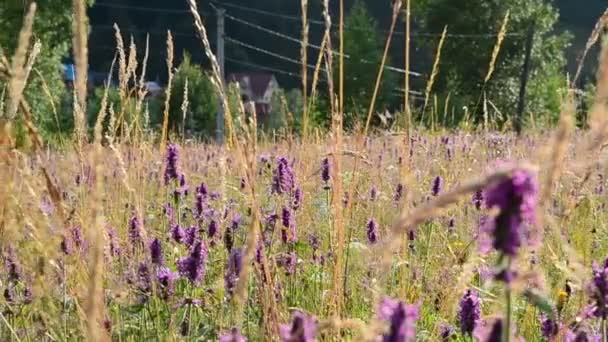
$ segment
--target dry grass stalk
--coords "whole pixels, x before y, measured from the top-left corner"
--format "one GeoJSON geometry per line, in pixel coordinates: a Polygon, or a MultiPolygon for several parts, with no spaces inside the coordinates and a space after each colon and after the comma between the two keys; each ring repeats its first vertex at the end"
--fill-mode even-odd
{"type": "Polygon", "coordinates": [[[547,176],[541,194],[539,203],[542,208],[547,204],[551,196],[555,184],[558,180],[561,174],[567,152],[568,146],[574,126],[574,120],[575,106],[571,95],[569,95],[563,105],[558,128],[554,134],[551,155],[548,161],[547,171],[545,173],[547,176]]]}
{"type": "Polygon", "coordinates": [[[302,84],[302,112],[302,136],[305,141],[308,135],[308,52],[309,31],[308,16],[308,0],[301,0],[302,35],[301,52],[301,62],[302,84]]]}
{"type": "MultiPolygon", "coordinates": [[[[242,317],[242,313],[247,297],[247,285],[249,281],[249,275],[254,254],[256,249],[261,228],[259,220],[259,210],[255,186],[256,172],[256,159],[257,141],[251,140],[258,135],[246,127],[245,131],[247,140],[245,145],[249,150],[243,148],[236,136],[225,87],[220,67],[215,56],[212,52],[206,30],[199,14],[196,2],[192,0],[188,0],[195,26],[205,49],[205,53],[211,61],[212,71],[211,80],[219,94],[223,107],[229,135],[229,146],[234,142],[237,158],[244,173],[251,203],[252,221],[248,231],[244,255],[242,261],[243,266],[235,290],[234,300],[239,324],[242,317]]],[[[266,330],[278,333],[278,321],[273,321],[271,317],[279,317],[274,313],[269,315],[266,330]]],[[[271,277],[264,285],[272,284],[271,277]]],[[[243,111],[242,102],[239,107],[243,111]]],[[[223,152],[220,159],[224,159],[223,152]]],[[[276,312],[272,306],[271,311],[276,312]]],[[[271,287],[269,291],[275,291],[271,287]]]]}
{"type": "Polygon", "coordinates": [[[427,83],[425,91],[425,97],[422,115],[424,116],[428,103],[430,95],[437,75],[439,71],[439,64],[441,56],[441,52],[447,33],[447,26],[445,26],[440,39],[436,52],[436,56],[435,58],[431,75],[427,83]]]}
{"type": "Polygon", "coordinates": [[[36,40],[32,48],[26,64],[25,66],[24,73],[24,81],[27,82],[27,79],[28,80],[32,70],[37,57],[39,55],[41,48],[41,44],[40,40],[36,40]]]}
{"type": "Polygon", "coordinates": [[[160,150],[161,155],[165,151],[168,132],[169,115],[170,105],[170,101],[172,85],[173,77],[173,64],[174,50],[173,39],[170,31],[168,31],[167,38],[167,57],[168,79],[166,90],[165,105],[164,103],[163,122],[161,135],[160,150]]]}
{"type": "Polygon", "coordinates": [[[324,55],[323,51],[325,50],[329,33],[326,31],[323,37],[320,47],[320,51],[321,51],[318,55],[317,61],[315,65],[311,87],[311,92],[309,102],[308,109],[314,108],[317,90],[317,86],[318,84],[320,71],[322,67],[321,66],[323,62],[324,55]]]}
{"type": "Polygon", "coordinates": [[[88,58],[88,33],[87,26],[88,24],[86,0],[73,0],[73,12],[74,16],[73,25],[73,51],[76,66],[75,91],[76,96],[74,116],[75,131],[78,144],[81,145],[85,138],[86,132],[86,122],[85,118],[87,99],[88,58]]]}
{"type": "Polygon", "coordinates": [[[404,112],[406,116],[406,124],[405,128],[407,133],[407,137],[406,141],[409,145],[409,139],[411,127],[411,113],[409,92],[410,90],[410,45],[411,9],[411,0],[406,0],[405,21],[405,68],[404,83],[405,81],[404,90],[404,112]]]}
{"type": "Polygon", "coordinates": [[[25,73],[25,67],[27,60],[27,54],[32,34],[34,19],[37,7],[35,2],[29,6],[29,9],[25,16],[23,24],[19,34],[19,38],[17,46],[9,69],[7,66],[6,70],[10,76],[9,85],[9,98],[7,111],[5,115],[8,120],[13,120],[17,112],[20,103],[23,96],[23,92],[26,84],[25,73]]]}
{"type": "Polygon", "coordinates": [[[504,18],[502,23],[501,28],[498,34],[496,43],[493,50],[489,66],[488,71],[484,79],[484,83],[487,83],[491,77],[495,69],[495,66],[502,44],[507,32],[507,26],[509,18],[509,11],[507,11],[504,18]]]}
{"type": "Polygon", "coordinates": [[[372,115],[375,109],[375,105],[378,94],[381,84],[383,73],[386,63],[395,27],[401,10],[402,4],[402,0],[396,0],[393,5],[393,12],[391,24],[388,37],[386,42],[384,51],[381,62],[380,68],[377,75],[375,86],[369,108],[365,126],[363,133],[363,136],[367,136],[371,122],[372,115]]]}
{"type": "Polygon", "coordinates": [[[601,36],[604,29],[608,24],[608,9],[607,9],[598,20],[586,44],[583,52],[579,59],[576,72],[574,77],[571,83],[571,87],[574,88],[577,82],[583,67],[585,59],[589,51],[597,42],[601,36]]]}
{"type": "Polygon", "coordinates": [[[144,133],[143,131],[144,127],[147,127],[147,120],[146,111],[142,109],[144,101],[148,92],[145,81],[147,66],[149,55],[149,33],[146,37],[146,42],[144,56],[141,67],[141,71],[137,87],[137,100],[135,110],[135,115],[139,118],[135,121],[137,125],[138,141],[142,142],[144,133]],[[144,123],[141,126],[139,119],[140,114],[143,114],[144,123]]]}
{"type": "Polygon", "coordinates": [[[188,78],[187,80],[186,78],[184,87],[183,98],[181,107],[182,115],[182,133],[185,137],[185,127],[188,109],[189,108],[188,93],[188,78]]]}

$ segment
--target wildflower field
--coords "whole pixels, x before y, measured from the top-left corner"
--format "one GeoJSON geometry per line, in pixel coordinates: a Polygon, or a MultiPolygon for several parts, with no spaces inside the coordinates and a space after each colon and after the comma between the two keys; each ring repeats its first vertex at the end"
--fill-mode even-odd
{"type": "MultiPolygon", "coordinates": [[[[310,341],[316,338],[358,340],[385,334],[384,340],[469,340],[497,329],[496,320],[504,325],[508,308],[513,334],[531,340],[555,340],[578,334],[601,335],[605,316],[606,278],[604,168],[593,166],[585,180],[566,172],[545,205],[540,203],[540,180],[546,178],[542,162],[548,136],[536,135],[519,139],[507,134],[477,133],[414,133],[408,145],[399,137],[367,137],[361,156],[341,156],[343,173],[337,174],[324,142],[261,145],[255,157],[255,204],[234,156],[211,144],[170,144],[163,156],[150,144],[105,151],[101,174],[72,150],[50,152],[46,168],[61,190],[54,201],[38,171],[38,160],[17,153],[11,167],[3,166],[3,277],[2,340],[77,339],[87,318],[85,304],[90,293],[90,257],[101,252],[99,305],[104,333],[114,340],[178,339],[240,341],[240,334],[254,341],[279,336],[285,341],[310,341]],[[103,220],[98,225],[90,219],[96,210],[103,210],[103,220]],[[96,182],[103,184],[101,201],[93,194],[96,182]],[[342,228],[336,227],[335,210],[343,212],[342,228]],[[341,181],[344,195],[335,199],[335,185],[341,181]],[[527,160],[531,163],[501,162],[495,160],[527,160]],[[258,228],[258,240],[249,240],[258,228]]],[[[568,160],[577,157],[569,151],[568,160]]]]}
{"type": "MultiPolygon", "coordinates": [[[[418,120],[380,130],[369,126],[375,108],[373,99],[366,122],[359,122],[349,131],[343,130],[343,95],[328,81],[331,124],[321,130],[304,127],[299,135],[292,126],[273,136],[258,131],[257,116],[246,111],[243,103],[231,105],[194,0],[190,4],[196,28],[212,66],[212,79],[225,112],[226,138],[222,143],[206,143],[169,131],[167,108],[161,133],[146,126],[145,91],[133,49],[127,55],[118,29],[119,102],[110,103],[107,86],[98,116],[90,130],[85,119],[86,80],[76,78],[73,136],[59,145],[43,140],[23,91],[39,46],[28,54],[35,4],[28,10],[15,54],[10,64],[0,49],[0,78],[9,85],[0,125],[0,258],[3,271],[0,275],[0,341],[406,341],[608,341],[608,259],[606,199],[606,149],[608,138],[608,50],[602,51],[595,97],[584,123],[578,129],[572,91],[565,92],[559,121],[555,128],[526,128],[520,136],[496,125],[468,122],[449,130],[418,120]],[[20,128],[29,144],[18,149],[13,140],[20,128]]],[[[86,70],[86,40],[75,33],[76,68],[86,70]]],[[[84,34],[85,2],[75,9],[75,32],[84,34]]],[[[331,40],[327,39],[326,71],[333,80],[331,40]]],[[[169,86],[172,78],[172,40],[168,38],[169,86]]],[[[395,1],[393,28],[402,2],[395,1]]],[[[332,24],[327,10],[325,16],[328,33],[332,24]]],[[[428,100],[433,78],[425,93],[428,100]]]]}

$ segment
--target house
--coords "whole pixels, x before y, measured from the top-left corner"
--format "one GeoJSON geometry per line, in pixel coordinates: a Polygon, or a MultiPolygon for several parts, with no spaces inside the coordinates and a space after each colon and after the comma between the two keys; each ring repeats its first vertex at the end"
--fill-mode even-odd
{"type": "Polygon", "coordinates": [[[271,106],[271,102],[274,92],[280,88],[274,74],[254,72],[248,72],[246,73],[234,73],[229,75],[227,79],[228,83],[238,83],[240,88],[243,102],[247,102],[251,101],[255,103],[256,114],[261,117],[268,116],[272,110],[271,106]]]}

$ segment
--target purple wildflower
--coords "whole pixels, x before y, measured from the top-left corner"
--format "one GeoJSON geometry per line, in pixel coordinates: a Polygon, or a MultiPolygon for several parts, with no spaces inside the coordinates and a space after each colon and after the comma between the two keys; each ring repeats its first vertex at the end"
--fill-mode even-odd
{"type": "Polygon", "coordinates": [[[86,248],[86,243],[83,236],[82,230],[80,226],[76,226],[71,229],[72,240],[73,240],[74,245],[82,251],[86,248]]]}
{"type": "Polygon", "coordinates": [[[595,317],[600,317],[605,320],[608,316],[608,268],[605,264],[601,266],[594,262],[593,269],[593,275],[592,280],[589,286],[590,295],[593,300],[595,305],[595,309],[593,313],[595,317]]]}
{"type": "Polygon", "coordinates": [[[10,287],[5,288],[4,293],[3,293],[5,301],[9,304],[14,304],[16,300],[15,297],[16,296],[15,293],[14,289],[12,286],[8,286],[10,287]]]}
{"type": "Polygon", "coordinates": [[[322,162],[322,168],[321,177],[323,182],[324,182],[327,187],[331,177],[330,174],[330,162],[328,158],[324,158],[322,162]]]}
{"type": "Polygon", "coordinates": [[[376,200],[378,197],[378,191],[375,185],[370,189],[370,201],[376,201],[376,200]]]}
{"type": "Polygon", "coordinates": [[[303,195],[302,189],[299,187],[297,187],[294,192],[293,199],[292,207],[294,211],[298,210],[300,207],[302,203],[302,199],[303,195]]]}
{"type": "Polygon", "coordinates": [[[156,265],[161,266],[164,264],[164,260],[162,246],[161,241],[157,238],[155,238],[150,244],[149,248],[151,257],[151,262],[156,265]]]}
{"type": "Polygon", "coordinates": [[[175,281],[178,277],[178,274],[172,271],[166,267],[160,267],[157,272],[156,277],[158,283],[160,288],[161,298],[165,300],[169,299],[173,295],[175,291],[175,281]]]}
{"type": "Polygon", "coordinates": [[[370,244],[374,244],[376,243],[378,238],[377,233],[378,225],[374,219],[375,218],[370,218],[368,222],[367,223],[367,237],[370,244]]]}
{"type": "Polygon", "coordinates": [[[480,210],[482,206],[484,199],[483,191],[481,190],[477,190],[473,196],[473,200],[472,201],[475,206],[477,210],[480,210]]]}
{"type": "Polygon", "coordinates": [[[197,241],[191,248],[190,253],[187,257],[178,260],[177,262],[178,268],[180,275],[188,279],[193,283],[196,284],[200,283],[204,276],[205,270],[205,265],[207,258],[207,249],[201,241],[197,241]]]}
{"type": "Polygon", "coordinates": [[[440,337],[442,342],[449,342],[454,334],[454,327],[451,325],[442,323],[441,325],[440,323],[440,337]]]}
{"type": "Polygon", "coordinates": [[[179,151],[177,145],[173,144],[170,144],[167,149],[166,155],[165,160],[166,158],[166,164],[164,176],[165,185],[168,185],[171,180],[178,179],[179,176],[178,169],[179,151]]]}
{"type": "Polygon", "coordinates": [[[215,238],[217,235],[219,231],[218,222],[217,224],[216,220],[212,219],[209,224],[208,229],[208,237],[211,239],[215,238]]]}
{"type": "Polygon", "coordinates": [[[221,342],[247,342],[247,339],[243,336],[242,336],[237,328],[236,328],[231,329],[231,330],[220,335],[218,341],[221,342]]]}
{"type": "Polygon", "coordinates": [[[277,166],[274,172],[272,186],[272,192],[278,194],[289,193],[294,189],[295,185],[295,179],[293,171],[288,161],[285,157],[280,157],[277,162],[277,166]]]}
{"type": "Polygon", "coordinates": [[[231,227],[228,227],[225,231],[223,239],[224,245],[227,251],[230,252],[232,249],[234,245],[234,241],[233,230],[231,227]]]}
{"type": "Polygon", "coordinates": [[[121,253],[121,250],[117,235],[115,229],[111,227],[107,228],[108,241],[108,245],[110,256],[115,257],[119,257],[121,253]]]}
{"type": "Polygon", "coordinates": [[[61,250],[65,255],[69,255],[72,254],[73,250],[72,244],[70,240],[64,236],[63,235],[60,245],[61,250]]]}
{"type": "Polygon", "coordinates": [[[378,318],[389,323],[389,330],[383,335],[382,340],[384,342],[402,342],[415,341],[416,333],[416,322],[419,318],[418,307],[414,305],[408,305],[401,301],[395,300],[387,297],[383,299],[378,308],[377,311],[378,318]]]}
{"type": "Polygon", "coordinates": [[[433,182],[432,191],[432,195],[434,196],[438,196],[438,194],[442,191],[443,185],[444,182],[442,177],[441,176],[437,176],[434,180],[433,182]]]}
{"type": "Polygon", "coordinates": [[[184,240],[185,236],[185,232],[182,227],[178,224],[175,224],[171,229],[171,231],[170,231],[172,239],[177,243],[182,243],[184,240]]]}
{"type": "Polygon", "coordinates": [[[476,293],[471,290],[467,290],[465,294],[460,301],[460,306],[458,314],[459,318],[460,328],[463,335],[472,335],[472,334],[480,319],[481,315],[480,305],[480,301],[476,293]]]}
{"type": "Polygon", "coordinates": [[[145,263],[140,263],[140,264],[137,270],[137,280],[136,287],[139,293],[139,300],[141,304],[147,302],[150,293],[152,289],[152,281],[149,266],[145,263]]]}
{"type": "Polygon", "coordinates": [[[559,332],[559,325],[552,319],[545,314],[544,313],[540,315],[541,330],[542,336],[549,341],[553,341],[555,339],[559,332]]]}
{"type": "Polygon", "coordinates": [[[299,311],[294,311],[291,324],[282,324],[279,329],[280,338],[282,342],[314,342],[317,332],[317,322],[315,317],[305,314],[299,311]]]}
{"type": "Polygon", "coordinates": [[[237,213],[233,215],[231,219],[231,228],[233,231],[237,231],[238,229],[242,218],[240,214],[237,213]]]}
{"type": "Polygon", "coordinates": [[[184,237],[184,244],[188,246],[192,246],[195,242],[199,240],[199,231],[198,227],[194,226],[191,227],[186,229],[185,228],[184,237]]]}
{"type": "Polygon", "coordinates": [[[283,227],[282,232],[282,239],[283,243],[293,243],[297,241],[295,222],[294,221],[292,212],[287,208],[283,206],[281,218],[283,227]]]}
{"type": "Polygon", "coordinates": [[[404,189],[403,184],[399,183],[396,187],[394,197],[394,201],[396,202],[400,202],[402,198],[404,189]]]}
{"type": "Polygon", "coordinates": [[[8,280],[14,282],[20,281],[22,279],[22,275],[21,268],[14,253],[13,249],[9,247],[8,251],[4,254],[4,262],[8,276],[8,280]]]}
{"type": "Polygon", "coordinates": [[[139,220],[137,216],[135,215],[130,219],[129,224],[129,238],[133,246],[135,246],[139,245],[143,242],[142,238],[141,225],[139,220]]]}
{"type": "Polygon", "coordinates": [[[228,260],[228,264],[226,269],[226,273],[224,278],[226,291],[228,296],[232,296],[235,288],[237,284],[242,267],[242,254],[243,254],[241,249],[232,249],[230,256],[228,260]]]}
{"type": "Polygon", "coordinates": [[[523,236],[522,225],[524,221],[531,222],[535,221],[535,208],[537,200],[538,186],[536,175],[526,170],[518,169],[507,179],[486,189],[484,193],[487,207],[500,209],[500,213],[492,220],[488,222],[489,226],[485,228],[492,233],[493,239],[493,247],[497,250],[507,255],[514,256],[521,245],[523,236]]]}
{"type": "Polygon", "coordinates": [[[296,269],[297,261],[297,256],[295,252],[289,252],[291,253],[286,253],[282,254],[277,257],[277,264],[285,269],[285,274],[289,276],[294,274],[296,269]]]}

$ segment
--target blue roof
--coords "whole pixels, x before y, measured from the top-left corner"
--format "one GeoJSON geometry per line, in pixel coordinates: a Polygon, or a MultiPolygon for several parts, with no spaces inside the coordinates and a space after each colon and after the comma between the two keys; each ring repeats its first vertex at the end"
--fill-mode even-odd
{"type": "Polygon", "coordinates": [[[74,82],[76,78],[76,69],[74,65],[75,64],[65,64],[63,65],[64,71],[64,76],[67,81],[70,81],[74,82]]]}

